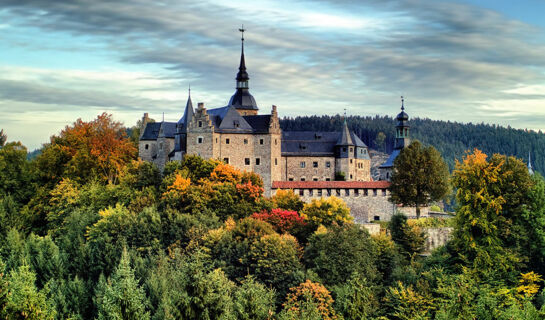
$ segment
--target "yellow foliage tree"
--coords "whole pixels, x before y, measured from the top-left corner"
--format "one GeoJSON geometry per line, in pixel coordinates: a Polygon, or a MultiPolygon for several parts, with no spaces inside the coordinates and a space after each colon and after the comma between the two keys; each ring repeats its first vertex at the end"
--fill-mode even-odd
{"type": "Polygon", "coordinates": [[[310,203],[305,204],[301,212],[301,216],[306,220],[314,223],[318,225],[322,224],[326,226],[330,225],[335,222],[339,224],[352,222],[353,218],[350,214],[350,210],[344,201],[336,197],[333,196],[328,198],[313,199],[310,203]]]}

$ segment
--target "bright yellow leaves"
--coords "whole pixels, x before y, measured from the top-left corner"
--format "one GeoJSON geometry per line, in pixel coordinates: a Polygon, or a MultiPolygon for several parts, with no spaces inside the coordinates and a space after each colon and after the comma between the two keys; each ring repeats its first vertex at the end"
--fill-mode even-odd
{"type": "Polygon", "coordinates": [[[306,282],[302,283],[298,286],[290,289],[290,292],[287,297],[287,301],[283,306],[295,315],[300,315],[306,307],[307,309],[309,304],[314,305],[322,319],[327,320],[339,319],[332,306],[334,301],[331,296],[329,291],[322,284],[313,282],[307,279],[306,282]]]}
{"type": "Polygon", "coordinates": [[[334,222],[339,223],[347,223],[352,222],[353,218],[350,214],[350,210],[342,200],[333,196],[328,198],[313,199],[310,203],[305,204],[303,209],[300,214],[305,220],[311,221],[317,224],[330,225],[334,222]]]}

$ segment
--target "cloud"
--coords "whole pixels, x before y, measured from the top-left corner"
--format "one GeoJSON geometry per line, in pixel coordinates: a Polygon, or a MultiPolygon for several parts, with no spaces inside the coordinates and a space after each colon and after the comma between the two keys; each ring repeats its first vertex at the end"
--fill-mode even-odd
{"type": "MultiPolygon", "coordinates": [[[[65,105],[79,107],[110,108],[127,114],[150,110],[177,111],[186,100],[185,87],[191,82],[196,98],[212,107],[225,106],[234,88],[234,79],[239,57],[238,26],[243,23],[247,26],[246,56],[251,90],[264,111],[272,104],[279,105],[281,114],[338,113],[346,107],[358,114],[396,114],[400,94],[406,95],[412,115],[462,121],[484,121],[504,124],[515,123],[520,127],[539,126],[528,114],[540,116],[543,108],[540,89],[545,85],[545,43],[542,29],[506,17],[494,11],[454,2],[413,0],[325,1],[295,1],[285,2],[257,1],[250,6],[222,0],[197,2],[167,0],[159,2],[132,0],[78,2],[37,0],[22,1],[8,0],[0,3],[0,19],[12,27],[31,28],[53,34],[67,34],[99,44],[121,65],[133,70],[143,67],[154,71],[97,70],[93,72],[81,70],[19,70],[19,78],[14,76],[18,72],[0,73],[0,100],[27,103],[29,108],[54,108],[65,105]]],[[[37,41],[23,44],[31,48],[45,45],[37,41]]]]}

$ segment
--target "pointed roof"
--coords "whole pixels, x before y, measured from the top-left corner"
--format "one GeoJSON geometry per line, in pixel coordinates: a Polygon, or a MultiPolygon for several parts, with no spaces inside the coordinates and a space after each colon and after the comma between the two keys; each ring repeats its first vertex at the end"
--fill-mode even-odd
{"type": "Polygon", "coordinates": [[[229,101],[228,106],[233,106],[237,109],[248,110],[258,110],[257,104],[253,96],[249,92],[249,76],[246,70],[244,51],[244,38],[243,34],[246,29],[242,28],[238,30],[242,32],[241,45],[241,56],[240,61],[239,70],[236,77],[236,91],[229,101]]]}
{"type": "Polygon", "coordinates": [[[189,124],[192,120],[194,116],[194,111],[190,94],[190,88],[189,90],[189,94],[184,113],[183,117],[179,120],[177,124],[179,133],[180,132],[187,132],[187,129],[189,124]]]}
{"type": "Polygon", "coordinates": [[[528,171],[531,176],[532,174],[533,176],[534,172],[531,161],[531,154],[529,151],[528,162],[528,171]]]}
{"type": "Polygon", "coordinates": [[[336,145],[341,146],[355,145],[354,144],[354,143],[347,125],[346,119],[345,117],[343,127],[340,138],[338,140],[336,145]]]}
{"type": "Polygon", "coordinates": [[[248,131],[252,132],[252,127],[248,123],[240,114],[234,106],[229,107],[220,124],[218,129],[225,130],[248,131]]]}

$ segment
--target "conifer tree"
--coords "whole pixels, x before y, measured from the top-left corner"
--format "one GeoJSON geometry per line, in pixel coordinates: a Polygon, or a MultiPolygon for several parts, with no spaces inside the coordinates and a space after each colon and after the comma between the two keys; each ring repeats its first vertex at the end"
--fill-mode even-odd
{"type": "Polygon", "coordinates": [[[145,307],[146,303],[146,299],[144,291],[139,285],[133,270],[130,266],[130,261],[128,253],[124,248],[120,262],[118,266],[110,279],[106,281],[102,276],[97,289],[97,294],[95,303],[98,310],[98,320],[115,319],[134,320],[149,319],[150,317],[145,307]]]}

